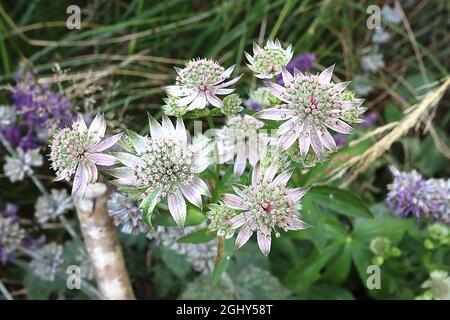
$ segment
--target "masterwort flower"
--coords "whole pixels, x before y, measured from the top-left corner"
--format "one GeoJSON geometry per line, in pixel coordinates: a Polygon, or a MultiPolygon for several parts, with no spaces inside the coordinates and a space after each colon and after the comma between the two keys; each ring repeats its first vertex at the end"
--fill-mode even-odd
{"type": "Polygon", "coordinates": [[[22,181],[26,175],[30,175],[33,174],[33,167],[38,167],[42,166],[43,162],[43,158],[40,154],[38,149],[24,151],[21,147],[16,150],[16,155],[11,156],[7,156],[3,168],[5,175],[9,178],[11,182],[22,181]]]}
{"type": "Polygon", "coordinates": [[[64,262],[63,257],[63,246],[59,245],[56,243],[51,243],[44,246],[36,251],[36,256],[30,261],[29,266],[32,271],[36,276],[45,281],[51,282],[55,280],[56,276],[64,262]]]}
{"type": "Polygon", "coordinates": [[[15,253],[20,246],[26,235],[25,231],[20,227],[19,222],[12,217],[6,217],[0,216],[0,265],[4,265],[13,260],[15,253]]]}
{"type": "Polygon", "coordinates": [[[49,195],[44,195],[39,197],[35,205],[35,216],[39,224],[44,224],[49,221],[53,221],[67,212],[73,208],[73,203],[71,198],[65,189],[58,190],[56,189],[52,189],[49,195]]]}
{"type": "Polygon", "coordinates": [[[266,133],[257,131],[265,124],[263,122],[246,114],[228,117],[226,125],[222,128],[216,130],[216,137],[219,154],[219,163],[227,163],[234,159],[234,173],[239,176],[244,172],[248,158],[249,163],[253,166],[260,160],[266,146],[270,143],[271,139],[266,133]]]}
{"type": "Polygon", "coordinates": [[[107,201],[108,213],[113,219],[114,224],[117,226],[121,226],[121,231],[124,233],[136,235],[139,234],[146,234],[150,231],[148,227],[144,221],[142,215],[142,210],[138,208],[138,203],[127,196],[118,192],[114,192],[107,201]]]}
{"type": "Polygon", "coordinates": [[[209,204],[209,210],[206,215],[210,222],[207,229],[211,232],[217,232],[217,236],[221,237],[225,237],[227,239],[231,238],[234,234],[235,230],[229,226],[229,220],[238,214],[237,211],[230,208],[222,203],[217,204],[209,204]]]}
{"type": "Polygon", "coordinates": [[[165,88],[169,95],[181,98],[176,101],[177,106],[187,106],[187,110],[204,109],[209,104],[220,109],[222,102],[216,95],[224,95],[232,93],[234,89],[226,88],[237,82],[241,76],[235,78],[229,81],[223,82],[230,77],[235,67],[234,65],[225,70],[223,67],[213,60],[203,58],[189,61],[183,69],[175,68],[177,73],[176,84],[165,88]]]}
{"type": "Polygon", "coordinates": [[[118,162],[113,156],[102,153],[101,152],[111,147],[121,138],[122,134],[120,133],[103,140],[106,129],[106,123],[102,115],[97,114],[88,129],[85,122],[80,115],[77,121],[73,123],[71,128],[67,127],[58,131],[54,136],[50,145],[51,149],[50,158],[52,162],[52,167],[57,174],[55,181],[68,180],[74,175],[72,195],[83,198],[88,185],[96,182],[98,177],[98,170],[96,165],[105,166],[111,166],[118,162]]]}
{"type": "Polygon", "coordinates": [[[242,111],[242,99],[236,94],[232,94],[227,96],[223,99],[222,112],[224,114],[230,116],[234,115],[242,111]]]}
{"type": "Polygon", "coordinates": [[[180,100],[180,98],[169,95],[168,97],[163,99],[165,104],[162,107],[162,108],[164,112],[167,116],[172,116],[181,117],[187,113],[187,106],[179,106],[176,101],[180,100]]]}
{"type": "Polygon", "coordinates": [[[177,224],[182,228],[186,217],[186,203],[184,197],[195,206],[202,208],[202,195],[211,196],[206,183],[197,176],[207,168],[211,162],[210,154],[214,145],[205,139],[193,144],[188,143],[186,131],[182,119],[177,119],[176,128],[166,116],[162,116],[162,125],[149,115],[150,137],[143,137],[131,132],[129,136],[133,149],[134,154],[121,152],[114,153],[117,159],[126,166],[109,170],[110,174],[119,179],[113,180],[115,184],[142,190],[141,196],[142,202],[140,207],[146,207],[148,212],[152,212],[157,203],[163,198],[167,197],[169,210],[177,224]]]}
{"type": "Polygon", "coordinates": [[[422,288],[430,289],[422,295],[417,298],[421,299],[425,299],[446,300],[450,300],[450,278],[447,271],[436,270],[430,273],[430,278],[422,284],[422,288]]]}
{"type": "Polygon", "coordinates": [[[232,186],[237,195],[227,194],[223,195],[223,202],[232,209],[244,211],[228,221],[232,229],[236,229],[241,227],[235,243],[236,249],[242,247],[249,239],[255,231],[257,234],[257,239],[259,247],[263,254],[268,255],[271,247],[271,235],[273,230],[277,237],[280,235],[277,229],[290,230],[300,230],[310,227],[298,217],[298,210],[299,200],[303,197],[308,190],[307,188],[296,188],[292,189],[285,187],[293,172],[292,170],[287,170],[275,177],[278,169],[277,163],[263,171],[258,164],[254,169],[252,174],[250,186],[232,186]]]}
{"type": "Polygon", "coordinates": [[[258,44],[254,43],[253,46],[253,56],[252,56],[246,52],[245,54],[249,63],[248,66],[255,74],[256,77],[262,79],[270,79],[277,75],[281,73],[283,67],[287,65],[292,58],[293,54],[292,47],[290,44],[287,49],[284,49],[278,39],[274,41],[269,39],[265,47],[261,48],[258,44]]]}
{"type": "Polygon", "coordinates": [[[350,82],[334,84],[331,79],[334,66],[331,66],[318,75],[305,75],[296,69],[292,76],[284,67],[282,73],[285,87],[272,83],[266,82],[267,86],[272,89],[272,93],[283,102],[280,105],[257,112],[255,116],[263,119],[280,120],[286,121],[278,128],[279,143],[282,150],[288,149],[297,140],[302,155],[306,155],[311,147],[319,159],[325,155],[324,147],[329,150],[336,150],[336,143],[326,127],[344,134],[349,134],[353,132],[352,127],[342,120],[351,110],[356,109],[358,114],[363,100],[358,99],[346,100],[343,92],[350,82]]]}

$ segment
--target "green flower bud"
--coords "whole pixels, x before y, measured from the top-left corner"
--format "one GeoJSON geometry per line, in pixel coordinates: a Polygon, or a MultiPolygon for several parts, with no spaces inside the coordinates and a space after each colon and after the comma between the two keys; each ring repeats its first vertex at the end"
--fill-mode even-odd
{"type": "Polygon", "coordinates": [[[435,249],[435,244],[430,239],[426,239],[424,242],[424,247],[429,250],[431,250],[435,249]]]}
{"type": "Polygon", "coordinates": [[[429,234],[431,239],[436,240],[440,242],[444,240],[448,237],[449,233],[449,231],[448,227],[440,223],[435,223],[431,225],[430,225],[427,230],[429,234]]]}
{"type": "Polygon", "coordinates": [[[239,113],[242,109],[242,99],[236,94],[231,94],[227,96],[223,99],[223,101],[222,110],[223,114],[230,116],[239,113]]]}
{"type": "Polygon", "coordinates": [[[370,243],[369,247],[370,249],[375,255],[384,256],[388,254],[390,250],[391,246],[391,242],[389,239],[382,237],[375,237],[370,243]]]}
{"type": "Polygon", "coordinates": [[[186,114],[187,112],[187,106],[179,106],[175,103],[180,99],[178,97],[170,96],[166,97],[168,98],[164,98],[165,106],[164,104],[162,108],[165,114],[169,116],[175,116],[180,117],[186,114]]]}
{"type": "Polygon", "coordinates": [[[381,266],[384,262],[384,258],[380,256],[376,256],[372,258],[372,262],[374,265],[378,265],[381,266]]]}
{"type": "Polygon", "coordinates": [[[399,248],[395,247],[394,247],[390,249],[389,254],[390,256],[395,257],[399,257],[401,254],[401,250],[399,248]]]}

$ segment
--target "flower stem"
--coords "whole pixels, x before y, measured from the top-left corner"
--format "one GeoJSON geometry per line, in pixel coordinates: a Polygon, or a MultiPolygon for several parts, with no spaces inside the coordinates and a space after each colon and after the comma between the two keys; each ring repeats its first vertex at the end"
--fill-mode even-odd
{"type": "Polygon", "coordinates": [[[12,296],[6,287],[0,279],[0,291],[7,301],[8,300],[13,300],[13,297],[12,296]]]}

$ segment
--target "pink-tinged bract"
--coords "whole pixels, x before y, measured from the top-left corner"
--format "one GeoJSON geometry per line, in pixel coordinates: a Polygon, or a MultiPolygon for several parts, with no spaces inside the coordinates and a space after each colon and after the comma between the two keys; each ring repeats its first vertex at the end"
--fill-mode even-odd
{"type": "Polygon", "coordinates": [[[50,155],[51,164],[57,175],[55,181],[65,180],[69,180],[73,177],[72,195],[78,197],[83,198],[85,194],[87,186],[96,182],[98,178],[98,172],[97,165],[102,166],[112,166],[118,162],[112,155],[101,153],[119,141],[122,135],[121,133],[105,139],[106,123],[103,115],[97,114],[88,128],[82,117],[78,115],[78,120],[69,127],[59,130],[54,136],[50,145],[51,150],[50,155]]]}
{"type": "Polygon", "coordinates": [[[308,190],[307,188],[288,188],[286,185],[292,174],[292,170],[287,170],[277,176],[276,175],[279,166],[275,163],[263,171],[258,164],[253,171],[251,179],[251,184],[248,186],[234,186],[233,188],[236,194],[225,194],[223,197],[223,202],[232,209],[241,211],[242,212],[228,221],[231,228],[236,229],[240,228],[235,244],[236,249],[242,247],[250,238],[255,231],[257,236],[258,245],[263,254],[268,255],[271,247],[271,235],[273,231],[277,237],[280,229],[285,231],[306,229],[309,226],[299,218],[298,214],[299,202],[308,190]]]}

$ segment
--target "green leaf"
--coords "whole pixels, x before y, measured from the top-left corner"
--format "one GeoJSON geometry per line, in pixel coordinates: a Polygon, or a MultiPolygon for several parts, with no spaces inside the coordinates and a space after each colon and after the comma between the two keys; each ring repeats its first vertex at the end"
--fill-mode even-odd
{"type": "Polygon", "coordinates": [[[325,225],[322,211],[315,201],[313,201],[311,197],[305,196],[302,202],[301,218],[310,225],[310,229],[295,231],[295,233],[301,233],[305,235],[311,240],[318,250],[322,250],[325,246],[326,242],[326,238],[325,225]]]}
{"type": "Polygon", "coordinates": [[[171,249],[162,246],[158,248],[158,252],[160,253],[161,257],[168,269],[172,271],[175,276],[180,279],[184,279],[192,269],[190,265],[186,260],[184,256],[179,254],[171,249]]]}
{"type": "Polygon", "coordinates": [[[289,288],[300,291],[305,290],[315,282],[320,279],[321,275],[320,272],[328,262],[339,250],[342,246],[342,242],[335,242],[330,245],[320,252],[319,251],[315,251],[306,259],[297,264],[286,276],[282,282],[289,288]]]}
{"type": "MultiPolygon", "coordinates": [[[[206,218],[205,216],[198,208],[194,207],[189,207],[187,210],[187,214],[186,219],[185,226],[193,226],[198,225],[203,222],[206,218]]],[[[178,227],[176,223],[173,219],[171,215],[167,212],[167,213],[156,215],[152,220],[153,224],[157,226],[172,227],[178,227]]]]}
{"type": "Polygon", "coordinates": [[[372,218],[372,214],[369,208],[364,204],[360,198],[353,193],[347,190],[331,187],[314,187],[309,190],[308,194],[314,201],[322,206],[329,208],[341,214],[353,217],[368,218],[372,218]]]}
{"type": "Polygon", "coordinates": [[[359,219],[355,222],[354,227],[352,234],[352,241],[357,241],[362,243],[367,244],[375,237],[385,237],[391,240],[393,244],[397,244],[403,237],[405,232],[410,226],[411,221],[407,219],[389,218],[382,219],[359,219]]]}
{"type": "Polygon", "coordinates": [[[212,232],[209,232],[207,228],[203,228],[203,229],[198,230],[188,234],[184,236],[177,240],[178,243],[194,243],[192,244],[204,243],[209,242],[216,238],[216,233],[212,232]]]}
{"type": "Polygon", "coordinates": [[[333,283],[341,283],[346,280],[350,270],[352,259],[351,247],[349,243],[348,243],[342,247],[340,251],[336,255],[336,256],[332,258],[330,262],[327,266],[324,273],[323,278],[333,283]]]}

